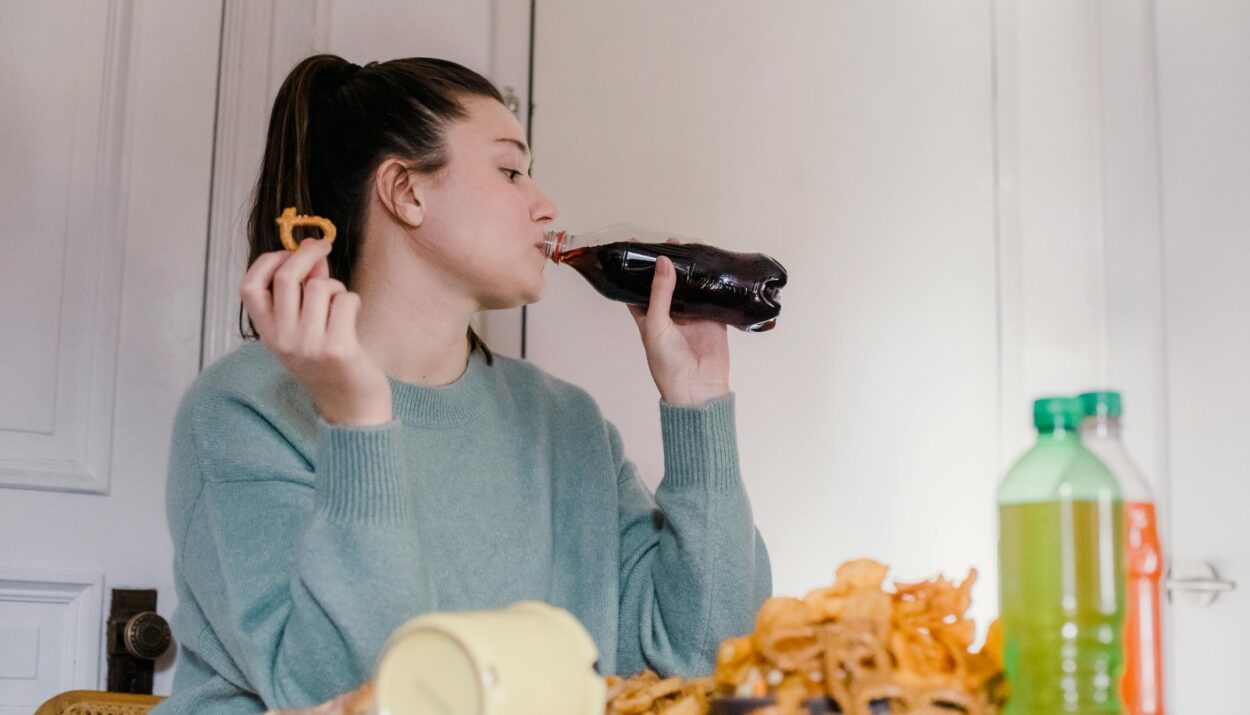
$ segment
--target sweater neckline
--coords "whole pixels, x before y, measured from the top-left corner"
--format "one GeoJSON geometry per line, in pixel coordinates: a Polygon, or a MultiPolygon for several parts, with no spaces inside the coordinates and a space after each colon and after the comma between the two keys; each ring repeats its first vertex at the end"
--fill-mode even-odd
{"type": "Polygon", "coordinates": [[[392,391],[394,416],[405,422],[419,426],[450,427],[465,424],[478,414],[490,399],[492,391],[489,372],[484,356],[480,350],[472,350],[465,371],[456,381],[444,386],[431,387],[410,383],[388,376],[392,391]]]}

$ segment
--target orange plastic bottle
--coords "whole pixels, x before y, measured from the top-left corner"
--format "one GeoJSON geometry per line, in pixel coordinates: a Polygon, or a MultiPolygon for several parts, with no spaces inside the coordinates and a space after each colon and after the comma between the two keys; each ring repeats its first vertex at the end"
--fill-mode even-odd
{"type": "Polygon", "coordinates": [[[1161,616],[1161,579],[1163,571],[1163,555],[1158,534],[1155,504],[1149,486],[1124,449],[1120,435],[1122,404],[1120,392],[1103,391],[1083,394],[1079,397],[1086,417],[1082,426],[1082,441],[1119,480],[1124,506],[1125,542],[1127,573],[1126,612],[1122,640],[1125,656],[1121,688],[1126,715],[1164,715],[1161,616]]]}

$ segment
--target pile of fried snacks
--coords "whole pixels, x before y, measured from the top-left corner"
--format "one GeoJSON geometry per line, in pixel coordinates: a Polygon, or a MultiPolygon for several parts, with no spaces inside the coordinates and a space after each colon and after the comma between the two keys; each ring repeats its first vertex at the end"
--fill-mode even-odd
{"type": "Polygon", "coordinates": [[[753,633],[722,642],[713,677],[694,680],[662,679],[649,670],[628,679],[609,678],[606,715],[704,715],[717,712],[716,699],[772,697],[773,703],[753,711],[757,715],[807,715],[810,699],[833,700],[844,715],[996,715],[1006,698],[1002,671],[1001,632],[997,621],[991,624],[984,647],[974,651],[975,623],[967,617],[975,568],[958,584],[943,577],[917,583],[896,583],[889,589],[884,585],[888,566],[866,559],[847,562],[837,569],[834,585],[814,590],[803,598],[773,597],[760,608],[753,633]]]}

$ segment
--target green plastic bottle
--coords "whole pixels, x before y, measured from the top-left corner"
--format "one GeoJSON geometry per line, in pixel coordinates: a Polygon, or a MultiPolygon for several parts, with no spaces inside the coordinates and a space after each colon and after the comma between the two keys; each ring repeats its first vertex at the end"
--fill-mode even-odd
{"type": "Polygon", "coordinates": [[[1010,692],[1004,715],[1120,714],[1121,630],[1124,616],[1125,572],[1123,549],[1123,510],[1116,478],[1080,441],[1081,403],[1074,398],[1047,398],[1034,402],[1034,419],[1039,441],[1008,472],[998,492],[1000,601],[1006,675],[1010,692]]]}

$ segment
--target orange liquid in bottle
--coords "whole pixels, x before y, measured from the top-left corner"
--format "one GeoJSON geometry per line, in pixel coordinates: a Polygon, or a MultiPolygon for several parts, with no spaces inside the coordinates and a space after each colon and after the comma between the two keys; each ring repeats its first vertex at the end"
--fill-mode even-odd
{"type": "Polygon", "coordinates": [[[1126,616],[1122,641],[1125,653],[1125,665],[1121,687],[1126,712],[1130,715],[1163,715],[1160,603],[1160,584],[1162,568],[1161,549],[1157,531],[1155,506],[1152,502],[1125,502],[1127,581],[1126,616]]]}

